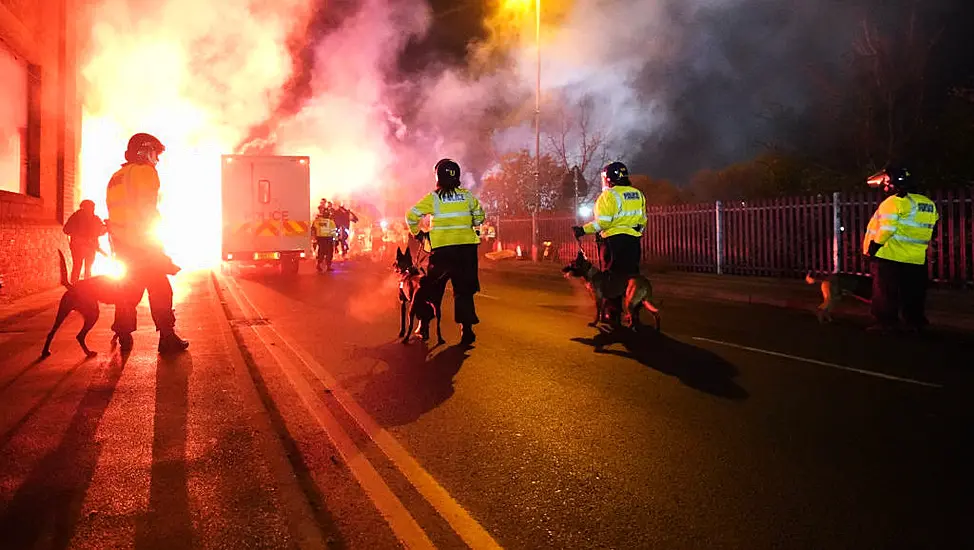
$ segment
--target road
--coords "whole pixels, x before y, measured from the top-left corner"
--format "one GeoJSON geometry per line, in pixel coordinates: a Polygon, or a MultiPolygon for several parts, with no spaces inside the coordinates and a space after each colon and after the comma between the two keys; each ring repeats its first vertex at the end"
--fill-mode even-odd
{"type": "MultiPolygon", "coordinates": [[[[115,352],[85,363],[69,338],[78,325],[67,325],[49,362],[31,362],[54,313],[35,313],[0,328],[0,463],[0,537],[18,547],[349,547],[641,548],[936,548],[969,546],[971,435],[971,336],[941,333],[915,337],[869,335],[851,321],[823,327],[807,312],[663,297],[663,334],[643,333],[595,352],[591,302],[577,284],[560,278],[483,272],[476,346],[460,349],[448,294],[442,347],[397,342],[396,280],[389,271],[350,262],[325,275],[225,277],[216,274],[191,277],[177,310],[192,352],[166,361],[153,354],[154,334],[138,333],[137,352],[125,362],[115,352]]],[[[108,306],[90,339],[106,349],[111,317],[108,306]]]]}

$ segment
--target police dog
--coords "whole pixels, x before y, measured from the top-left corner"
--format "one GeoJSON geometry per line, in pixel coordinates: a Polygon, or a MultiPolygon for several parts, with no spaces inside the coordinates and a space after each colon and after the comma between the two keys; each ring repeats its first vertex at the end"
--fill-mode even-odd
{"type": "Polygon", "coordinates": [[[579,250],[574,261],[562,268],[562,272],[567,279],[573,277],[581,279],[594,298],[596,307],[596,319],[588,326],[597,326],[602,319],[603,311],[608,300],[623,297],[623,308],[626,314],[628,326],[634,330],[639,326],[639,310],[644,307],[653,315],[657,332],[660,331],[660,314],[658,306],[653,303],[651,282],[644,275],[637,275],[624,280],[614,280],[606,273],[595,267],[586,257],[583,251],[579,250]]]}
{"type": "Polygon", "coordinates": [[[445,343],[441,333],[441,308],[431,300],[429,282],[425,280],[427,274],[414,264],[410,250],[403,251],[398,246],[396,260],[393,265],[396,272],[399,276],[400,328],[399,336],[403,342],[408,344],[416,318],[420,320],[420,326],[416,329],[424,342],[429,340],[429,325],[435,316],[436,324],[437,344],[445,343]],[[408,328],[406,321],[408,316],[408,328]]]}
{"type": "Polygon", "coordinates": [[[868,277],[857,275],[838,273],[833,273],[826,276],[816,276],[809,272],[805,278],[806,283],[812,285],[819,284],[824,301],[817,308],[817,316],[820,323],[832,321],[831,312],[835,304],[845,297],[850,297],[867,304],[871,304],[872,290],[871,281],[868,277]]]}
{"type": "Polygon", "coordinates": [[[85,354],[89,357],[94,357],[97,353],[89,349],[86,344],[86,336],[96,323],[100,314],[100,303],[116,304],[121,293],[119,282],[105,276],[97,276],[80,280],[72,285],[69,281],[65,257],[59,249],[59,261],[61,284],[68,289],[61,297],[53,326],[46,339],[44,347],[41,353],[41,357],[47,357],[51,355],[50,346],[56,333],[68,315],[73,311],[77,311],[82,315],[84,322],[83,326],[76,338],[85,354]]]}

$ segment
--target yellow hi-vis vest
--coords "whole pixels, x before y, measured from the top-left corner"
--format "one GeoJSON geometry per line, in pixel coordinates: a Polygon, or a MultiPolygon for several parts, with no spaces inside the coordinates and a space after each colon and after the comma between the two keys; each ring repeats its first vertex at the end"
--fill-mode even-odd
{"type": "Polygon", "coordinates": [[[324,237],[335,238],[337,231],[337,226],[334,220],[330,218],[319,215],[318,214],[312,223],[312,234],[317,237],[324,237]]]}
{"type": "Polygon", "coordinates": [[[876,252],[876,257],[903,263],[922,264],[926,262],[926,252],[935,225],[939,218],[935,204],[925,196],[911,193],[903,197],[894,195],[885,199],[879,206],[868,224],[863,243],[863,252],[867,254],[870,242],[872,241],[883,246],[876,252]]]}
{"type": "Polygon", "coordinates": [[[485,219],[485,215],[477,198],[467,190],[458,187],[453,193],[442,198],[434,191],[422,198],[406,215],[406,221],[412,236],[419,232],[420,219],[426,215],[432,215],[430,231],[430,244],[433,249],[445,246],[480,243],[480,237],[476,234],[474,227],[482,225],[485,219]]]}
{"type": "Polygon", "coordinates": [[[586,234],[600,233],[603,238],[621,234],[625,234],[640,237],[647,222],[645,198],[639,190],[630,186],[615,186],[604,189],[598,198],[593,210],[594,220],[584,225],[583,229],[586,234]],[[635,226],[641,226],[638,231],[635,226]]]}
{"type": "Polygon", "coordinates": [[[127,163],[114,173],[107,187],[106,200],[112,237],[118,241],[135,244],[152,237],[151,232],[159,217],[158,206],[158,197],[160,182],[157,171],[152,165],[144,163],[127,163]]]}

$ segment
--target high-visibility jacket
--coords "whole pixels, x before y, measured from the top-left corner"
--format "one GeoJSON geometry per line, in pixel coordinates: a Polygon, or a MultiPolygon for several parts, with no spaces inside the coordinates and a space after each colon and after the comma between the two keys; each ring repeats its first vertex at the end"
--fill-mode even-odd
{"type": "Polygon", "coordinates": [[[107,190],[106,201],[109,217],[110,231],[113,239],[136,245],[143,244],[146,239],[153,239],[151,232],[159,218],[158,197],[160,182],[155,166],[145,163],[126,163],[111,177],[107,190]]]}
{"type": "Polygon", "coordinates": [[[868,224],[863,243],[863,252],[867,255],[870,242],[875,242],[881,246],[874,256],[897,262],[916,264],[923,264],[926,260],[926,252],[935,225],[939,218],[935,204],[926,196],[911,193],[903,197],[893,195],[885,199],[879,206],[868,224]]]}
{"type": "Polygon", "coordinates": [[[337,231],[337,223],[331,218],[319,215],[313,220],[311,227],[312,235],[316,237],[328,237],[332,238],[336,237],[337,231]]]}
{"type": "Polygon", "coordinates": [[[586,234],[600,233],[603,238],[621,234],[625,234],[640,237],[647,222],[645,198],[639,190],[630,186],[613,186],[603,190],[597,200],[593,210],[594,219],[582,227],[586,234]]]}
{"type": "Polygon", "coordinates": [[[444,246],[467,244],[480,244],[480,238],[473,228],[484,223],[485,215],[477,198],[468,190],[458,188],[451,194],[447,194],[442,198],[434,191],[422,198],[406,215],[406,221],[411,234],[415,236],[419,231],[420,220],[423,216],[432,215],[430,230],[430,245],[434,249],[444,246]]]}

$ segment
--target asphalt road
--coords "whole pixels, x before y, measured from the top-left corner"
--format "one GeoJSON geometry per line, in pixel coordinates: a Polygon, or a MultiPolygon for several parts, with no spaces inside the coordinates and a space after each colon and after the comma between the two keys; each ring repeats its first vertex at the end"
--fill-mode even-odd
{"type": "MultiPolygon", "coordinates": [[[[921,337],[880,337],[849,321],[821,327],[808,313],[764,307],[663,298],[663,334],[643,332],[595,352],[591,302],[576,284],[559,278],[484,273],[477,308],[482,321],[474,348],[460,349],[448,294],[443,330],[447,345],[399,344],[396,281],[387,270],[340,263],[335,272],[319,275],[198,278],[182,321],[192,352],[168,363],[145,351],[122,363],[117,354],[84,363],[68,349],[39,365],[28,362],[51,317],[41,314],[0,328],[0,428],[0,540],[15,541],[11,547],[126,547],[395,547],[398,539],[413,547],[604,548],[953,548],[970,546],[972,435],[972,337],[939,332],[921,337]]],[[[107,341],[111,314],[107,308],[91,339],[107,341]]],[[[152,348],[152,333],[139,335],[137,347],[152,348]]]]}

